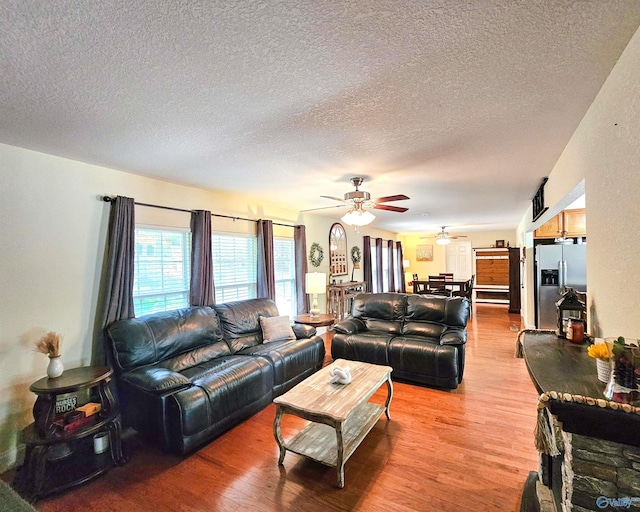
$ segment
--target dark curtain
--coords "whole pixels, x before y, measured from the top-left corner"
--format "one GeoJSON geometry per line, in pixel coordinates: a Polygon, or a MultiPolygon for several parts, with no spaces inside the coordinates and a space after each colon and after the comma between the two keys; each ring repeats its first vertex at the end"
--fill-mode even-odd
{"type": "Polygon", "coordinates": [[[305,291],[305,276],[308,270],[306,244],[306,227],[303,225],[296,225],[294,228],[294,247],[295,269],[295,273],[297,313],[302,314],[308,312],[310,308],[309,303],[309,298],[305,291]]]}
{"type": "Polygon", "coordinates": [[[275,301],[276,296],[275,287],[274,253],[273,232],[273,222],[269,220],[258,220],[257,224],[258,260],[257,277],[257,298],[269,298],[275,301]]]}
{"type": "Polygon", "coordinates": [[[363,252],[362,256],[363,266],[363,280],[366,285],[366,292],[373,292],[373,285],[372,264],[371,245],[370,236],[363,236],[363,252]]]}
{"type": "Polygon", "coordinates": [[[397,240],[396,245],[396,267],[398,270],[398,276],[396,286],[398,292],[402,293],[406,293],[406,285],[404,277],[405,273],[403,251],[401,242],[397,240]]]}
{"type": "Polygon", "coordinates": [[[215,302],[215,293],[213,279],[213,269],[211,235],[211,211],[197,210],[191,212],[191,232],[192,236],[191,255],[190,300],[190,306],[212,306],[215,302]]]}
{"type": "Polygon", "coordinates": [[[380,238],[375,238],[375,247],[376,277],[377,291],[378,293],[383,292],[383,273],[382,260],[383,240],[380,238]]]}
{"type": "Polygon", "coordinates": [[[388,275],[389,292],[396,292],[395,280],[395,276],[396,270],[394,263],[394,244],[393,240],[389,240],[387,243],[388,263],[388,267],[387,271],[388,275]]]}
{"type": "Polygon", "coordinates": [[[111,206],[106,245],[106,258],[104,262],[98,306],[96,317],[96,328],[95,344],[92,356],[92,364],[98,366],[107,366],[109,362],[109,353],[105,329],[113,321],[126,318],[133,318],[135,314],[133,300],[135,229],[134,198],[118,196],[111,202],[111,206]]]}

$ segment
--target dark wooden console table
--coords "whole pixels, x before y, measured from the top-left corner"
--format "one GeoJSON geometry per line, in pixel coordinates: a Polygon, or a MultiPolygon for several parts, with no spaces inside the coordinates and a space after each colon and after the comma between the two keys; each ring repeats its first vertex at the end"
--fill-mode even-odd
{"type": "Polygon", "coordinates": [[[115,465],[123,465],[127,460],[122,451],[120,415],[119,406],[109,387],[112,369],[103,367],[82,367],[67,370],[58,378],[43,378],[32,384],[29,389],[38,396],[33,408],[34,422],[22,430],[22,439],[26,446],[25,462],[17,471],[14,484],[18,491],[30,498],[34,499],[64,490],[87,481],[101,474],[115,465]],[[94,396],[93,400],[100,403],[101,409],[92,420],[72,432],[60,432],[54,423],[56,402],[59,395],[71,394],[87,390],[94,396]],[[109,449],[103,453],[95,454],[93,447],[93,435],[107,431],[109,439],[109,449]]]}
{"type": "MultiPolygon", "coordinates": [[[[598,381],[595,360],[587,355],[587,344],[574,344],[553,334],[525,333],[522,340],[525,363],[534,384],[539,393],[553,391],[600,399],[604,398],[605,383],[598,381]]],[[[553,401],[550,406],[552,414],[556,415],[563,426],[564,431],[640,447],[640,415],[628,414],[610,409],[569,402],[553,401]]]]}
{"type": "Polygon", "coordinates": [[[636,475],[634,465],[640,455],[640,416],[634,412],[613,409],[604,398],[605,384],[597,379],[596,360],[587,355],[587,344],[577,345],[549,333],[525,332],[521,338],[525,363],[536,389],[548,399],[545,404],[550,414],[550,427],[556,434],[555,443],[560,455],[553,455],[552,450],[540,452],[540,475],[527,479],[523,493],[521,511],[540,510],[539,496],[545,494],[536,483],[538,479],[548,488],[557,510],[574,509],[598,511],[602,508],[599,500],[624,496],[637,496],[640,491],[640,477],[626,480],[626,474],[636,475]],[[587,398],[595,405],[587,405],[587,398]],[[577,402],[578,395],[585,398],[577,402]]]}

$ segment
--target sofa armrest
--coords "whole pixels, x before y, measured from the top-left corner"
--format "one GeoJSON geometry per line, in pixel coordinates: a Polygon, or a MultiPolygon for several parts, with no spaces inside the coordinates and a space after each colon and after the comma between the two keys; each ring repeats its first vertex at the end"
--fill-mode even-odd
{"type": "Polygon", "coordinates": [[[293,331],[296,336],[296,339],[302,339],[309,338],[316,335],[316,328],[313,326],[293,323],[291,327],[292,327],[293,331]]]}
{"type": "Polygon", "coordinates": [[[193,384],[188,378],[181,374],[164,368],[152,367],[144,367],[135,369],[126,373],[121,376],[122,379],[131,385],[148,392],[160,394],[189,387],[193,384]]]}
{"type": "Polygon", "coordinates": [[[333,330],[339,333],[346,334],[353,334],[367,330],[364,322],[357,318],[349,318],[333,326],[333,330]]]}
{"type": "Polygon", "coordinates": [[[440,340],[440,345],[457,345],[466,344],[467,338],[467,334],[466,330],[450,329],[452,330],[447,330],[441,335],[440,340]]]}

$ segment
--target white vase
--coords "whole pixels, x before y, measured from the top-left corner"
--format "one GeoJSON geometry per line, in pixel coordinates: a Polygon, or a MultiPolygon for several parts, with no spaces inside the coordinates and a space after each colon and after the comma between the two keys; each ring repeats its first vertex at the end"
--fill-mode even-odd
{"type": "Polygon", "coordinates": [[[604,383],[608,383],[609,382],[612,370],[611,364],[609,361],[605,361],[601,359],[596,359],[597,372],[598,380],[604,383]]]}
{"type": "Polygon", "coordinates": [[[59,356],[55,357],[50,357],[49,363],[47,367],[47,376],[50,378],[56,378],[61,376],[64,370],[63,364],[59,356]]]}

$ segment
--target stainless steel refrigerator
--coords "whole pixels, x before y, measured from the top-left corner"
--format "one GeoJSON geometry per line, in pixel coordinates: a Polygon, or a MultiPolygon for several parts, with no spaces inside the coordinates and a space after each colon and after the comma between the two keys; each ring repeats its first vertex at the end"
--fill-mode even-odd
{"type": "Polygon", "coordinates": [[[536,246],[537,325],[539,329],[552,329],[557,328],[557,309],[555,305],[567,288],[572,288],[576,291],[586,292],[586,244],[556,244],[552,245],[540,245],[536,246]]]}

